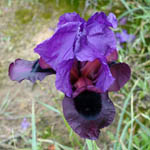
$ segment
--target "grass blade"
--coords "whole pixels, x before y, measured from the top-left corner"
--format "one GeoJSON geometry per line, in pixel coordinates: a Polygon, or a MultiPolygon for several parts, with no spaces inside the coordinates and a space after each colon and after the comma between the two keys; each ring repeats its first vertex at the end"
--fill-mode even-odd
{"type": "Polygon", "coordinates": [[[86,143],[88,148],[88,150],[98,150],[99,149],[95,141],[90,140],[86,139],[86,143]]]}
{"type": "Polygon", "coordinates": [[[93,150],[92,141],[90,140],[86,140],[86,145],[87,143],[88,150],[93,150]]]}
{"type": "Polygon", "coordinates": [[[40,101],[36,101],[41,104],[42,104],[42,105],[50,110],[51,110],[59,114],[60,116],[61,112],[60,111],[52,106],[51,106],[40,101]]]}
{"type": "Polygon", "coordinates": [[[116,150],[119,143],[118,144],[119,138],[119,134],[120,132],[123,119],[126,109],[126,108],[131,97],[131,95],[133,92],[139,81],[138,79],[133,86],[129,94],[124,103],[123,109],[121,114],[120,117],[117,129],[116,137],[116,141],[114,145],[114,150],[116,150]]]}
{"type": "Polygon", "coordinates": [[[35,116],[35,102],[36,101],[32,100],[32,150],[37,150],[37,146],[36,135],[36,129],[35,116]]]}
{"type": "Polygon", "coordinates": [[[130,150],[132,145],[133,131],[133,125],[134,117],[133,104],[133,94],[131,97],[131,130],[129,140],[128,149],[130,150]]]}

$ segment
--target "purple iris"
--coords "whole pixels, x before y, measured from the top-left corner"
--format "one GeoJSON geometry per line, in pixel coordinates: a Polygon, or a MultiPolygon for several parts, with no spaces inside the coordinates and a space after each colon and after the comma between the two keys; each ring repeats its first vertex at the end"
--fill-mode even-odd
{"type": "Polygon", "coordinates": [[[35,61],[28,61],[20,59],[17,59],[14,63],[10,64],[9,73],[10,78],[19,82],[25,79],[29,80],[34,83],[37,80],[43,80],[47,75],[56,74],[56,85],[57,89],[62,91],[65,95],[63,102],[63,109],[64,115],[69,124],[74,131],[83,138],[87,138],[93,140],[97,139],[100,133],[100,129],[105,127],[111,124],[115,115],[115,108],[109,97],[107,92],[120,90],[129,79],[130,77],[130,69],[128,65],[124,63],[116,63],[118,56],[116,48],[116,40],[114,32],[110,28],[117,28],[117,20],[114,14],[110,13],[107,17],[103,12],[97,12],[86,21],[76,13],[67,13],[61,16],[55,32],[53,36],[35,47],[35,52],[39,54],[40,58],[35,61]]]}

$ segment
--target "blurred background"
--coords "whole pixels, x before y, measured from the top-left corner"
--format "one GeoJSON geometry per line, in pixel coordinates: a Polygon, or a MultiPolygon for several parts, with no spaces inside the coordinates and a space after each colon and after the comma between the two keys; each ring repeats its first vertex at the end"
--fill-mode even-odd
{"type": "Polygon", "coordinates": [[[0,0],[0,150],[85,150],[150,150],[150,0],[0,0]],[[101,130],[101,134],[98,140],[96,141],[83,140],[71,130],[64,118],[62,112],[61,104],[64,94],[56,90],[55,85],[55,76],[46,77],[42,83],[38,82],[33,85],[28,81],[24,81],[20,84],[16,82],[11,81],[8,76],[8,70],[9,64],[17,58],[33,60],[39,56],[32,51],[36,45],[48,38],[53,34],[60,15],[62,15],[67,12],[76,12],[86,19],[88,19],[95,11],[104,11],[108,16],[108,13],[112,12],[118,17],[118,27],[115,31],[118,42],[119,61],[124,62],[130,65],[132,72],[131,80],[118,92],[114,93],[110,93],[110,97],[115,105],[117,113],[113,124],[108,127],[101,130]]]}

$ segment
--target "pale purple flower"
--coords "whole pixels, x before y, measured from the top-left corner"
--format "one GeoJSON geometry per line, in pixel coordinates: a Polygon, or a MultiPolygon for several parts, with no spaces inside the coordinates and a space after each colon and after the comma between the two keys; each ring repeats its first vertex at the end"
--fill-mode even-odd
{"type": "Polygon", "coordinates": [[[21,123],[21,128],[23,131],[27,130],[27,129],[30,125],[30,124],[27,120],[25,117],[21,123]]]}
{"type": "Polygon", "coordinates": [[[134,41],[135,37],[136,36],[132,34],[128,34],[126,30],[122,30],[122,32],[118,32],[116,33],[116,37],[120,44],[123,43],[130,43],[134,41]]]}

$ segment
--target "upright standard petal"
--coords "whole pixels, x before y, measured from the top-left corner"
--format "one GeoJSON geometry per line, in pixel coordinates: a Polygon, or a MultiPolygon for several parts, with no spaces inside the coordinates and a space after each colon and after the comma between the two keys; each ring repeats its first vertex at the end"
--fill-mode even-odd
{"type": "Polygon", "coordinates": [[[86,28],[87,36],[87,41],[91,44],[98,50],[101,55],[103,55],[107,56],[111,51],[116,50],[116,38],[114,32],[109,28],[113,25],[107,20],[107,16],[103,13],[97,13],[91,17],[87,22],[86,28]]]}
{"type": "Polygon", "coordinates": [[[74,58],[73,47],[74,42],[76,34],[77,28],[78,30],[79,23],[77,22],[72,22],[74,23],[70,23],[62,25],[51,38],[36,46],[38,47],[35,48],[35,52],[37,52],[43,59],[46,63],[56,70],[58,64],[66,60],[68,60],[74,58]]]}
{"type": "Polygon", "coordinates": [[[80,15],[74,12],[72,13],[65,13],[64,15],[60,16],[58,25],[57,26],[59,27],[67,23],[72,22],[85,22],[85,20],[84,19],[80,17],[80,15]]]}
{"type": "Polygon", "coordinates": [[[39,64],[39,60],[33,61],[29,61],[21,59],[16,59],[15,62],[11,63],[9,67],[9,75],[10,79],[16,81],[20,82],[25,79],[29,80],[33,83],[35,83],[36,80],[40,80],[40,81],[44,79],[47,75],[54,74],[55,74],[55,71],[52,69],[51,68],[47,69],[42,69],[39,64]]]}
{"type": "Polygon", "coordinates": [[[108,18],[107,16],[107,20],[111,23],[113,28],[117,28],[118,24],[117,18],[116,17],[113,13],[109,13],[108,18]]]}
{"type": "Polygon", "coordinates": [[[113,76],[115,79],[114,83],[112,84],[108,90],[111,91],[116,91],[120,90],[120,87],[121,89],[130,78],[131,72],[130,67],[125,63],[118,63],[116,64],[112,64],[110,67],[111,72],[113,76]]]}
{"type": "Polygon", "coordinates": [[[87,23],[88,25],[93,23],[94,22],[98,22],[96,23],[107,25],[105,26],[113,27],[111,23],[108,21],[107,17],[104,12],[97,12],[91,16],[88,20],[87,23]]]}
{"type": "Polygon", "coordinates": [[[96,140],[99,136],[100,132],[100,129],[105,127],[111,124],[114,119],[115,115],[115,109],[113,104],[109,98],[108,97],[107,93],[101,94],[95,94],[95,99],[93,96],[94,93],[90,93],[89,91],[85,94],[89,93],[92,95],[85,95],[86,99],[82,98],[83,95],[79,95],[78,97],[74,99],[67,97],[64,98],[63,103],[63,110],[65,118],[71,127],[79,136],[83,138],[87,138],[92,140],[96,140]],[[91,98],[92,96],[92,100],[91,98]]]}

